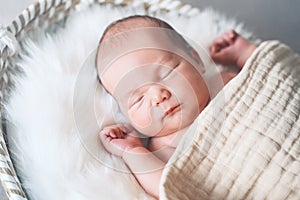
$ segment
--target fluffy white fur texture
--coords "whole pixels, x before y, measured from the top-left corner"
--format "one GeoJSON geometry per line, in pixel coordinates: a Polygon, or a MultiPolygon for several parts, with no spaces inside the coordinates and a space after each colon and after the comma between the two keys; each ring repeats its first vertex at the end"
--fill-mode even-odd
{"type": "MultiPolygon", "coordinates": [[[[122,17],[134,14],[146,14],[143,8],[114,8],[110,6],[97,6],[83,11],[69,18],[66,26],[55,34],[38,34],[38,38],[26,41],[25,46],[27,54],[22,55],[22,59],[18,64],[24,71],[26,75],[15,77],[16,87],[6,107],[10,124],[8,128],[9,147],[24,188],[31,199],[45,200],[106,199],[121,199],[125,200],[140,199],[151,199],[138,184],[130,173],[126,173],[115,170],[109,166],[114,166],[125,170],[126,166],[120,159],[106,153],[98,139],[99,126],[95,127],[85,113],[90,107],[89,103],[79,98],[77,107],[80,110],[74,110],[73,101],[75,84],[81,67],[87,57],[97,46],[98,41],[105,27],[111,22],[122,17]],[[79,112],[81,130],[78,130],[78,121],[75,117],[74,112],[79,112]],[[108,165],[99,162],[99,158],[108,165]],[[86,137],[82,137],[82,130],[86,137]],[[98,153],[101,152],[98,156],[94,156],[98,153]]],[[[225,18],[212,10],[208,9],[191,18],[180,16],[175,12],[167,14],[156,14],[154,15],[166,20],[180,32],[207,48],[213,39],[228,29],[233,28],[248,38],[251,34],[245,30],[241,24],[237,24],[234,20],[225,18]]],[[[111,104],[100,102],[95,108],[95,115],[101,123],[103,118],[111,108],[111,104]]],[[[86,82],[94,80],[96,74],[85,77],[86,82]]],[[[96,93],[96,97],[101,99],[102,91],[100,88],[96,93]]]]}

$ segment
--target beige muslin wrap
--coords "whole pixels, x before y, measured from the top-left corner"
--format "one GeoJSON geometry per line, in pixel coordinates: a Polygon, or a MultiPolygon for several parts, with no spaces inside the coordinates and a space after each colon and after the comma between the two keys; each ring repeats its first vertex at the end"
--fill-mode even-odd
{"type": "Polygon", "coordinates": [[[160,186],[160,199],[196,199],[268,199],[272,200],[281,199],[300,199],[300,84],[300,57],[285,45],[277,41],[268,41],[261,44],[250,57],[242,70],[210,103],[198,117],[182,140],[168,164],[163,173],[160,186]]]}

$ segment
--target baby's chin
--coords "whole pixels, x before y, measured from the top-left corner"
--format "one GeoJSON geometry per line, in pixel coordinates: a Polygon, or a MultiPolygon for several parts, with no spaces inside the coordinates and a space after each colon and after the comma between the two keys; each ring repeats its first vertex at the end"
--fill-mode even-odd
{"type": "Polygon", "coordinates": [[[166,134],[165,131],[161,130],[163,129],[157,126],[153,126],[143,127],[144,128],[134,126],[136,130],[137,130],[146,137],[158,137],[162,136],[166,134]]]}
{"type": "Polygon", "coordinates": [[[142,129],[136,129],[141,133],[146,137],[162,137],[170,135],[175,133],[187,127],[189,125],[187,125],[183,127],[180,126],[178,127],[170,126],[153,126],[142,129]]]}

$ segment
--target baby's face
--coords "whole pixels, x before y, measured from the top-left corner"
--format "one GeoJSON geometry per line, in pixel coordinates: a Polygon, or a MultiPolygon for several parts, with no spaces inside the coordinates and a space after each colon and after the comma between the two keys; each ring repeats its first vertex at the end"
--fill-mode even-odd
{"type": "Polygon", "coordinates": [[[126,54],[116,59],[100,77],[104,86],[114,97],[118,103],[122,112],[137,130],[147,136],[162,136],[170,134],[190,125],[207,104],[209,100],[209,92],[204,80],[198,70],[183,57],[167,51],[151,48],[134,51],[126,54]]]}

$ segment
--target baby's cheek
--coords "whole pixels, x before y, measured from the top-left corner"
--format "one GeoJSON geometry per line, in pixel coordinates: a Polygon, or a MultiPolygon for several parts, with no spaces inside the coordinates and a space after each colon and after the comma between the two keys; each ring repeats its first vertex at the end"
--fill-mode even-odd
{"type": "Polygon", "coordinates": [[[132,109],[128,111],[129,118],[133,125],[141,129],[147,128],[147,127],[151,126],[152,122],[152,118],[150,112],[145,109],[141,108],[136,110],[132,109]]]}

